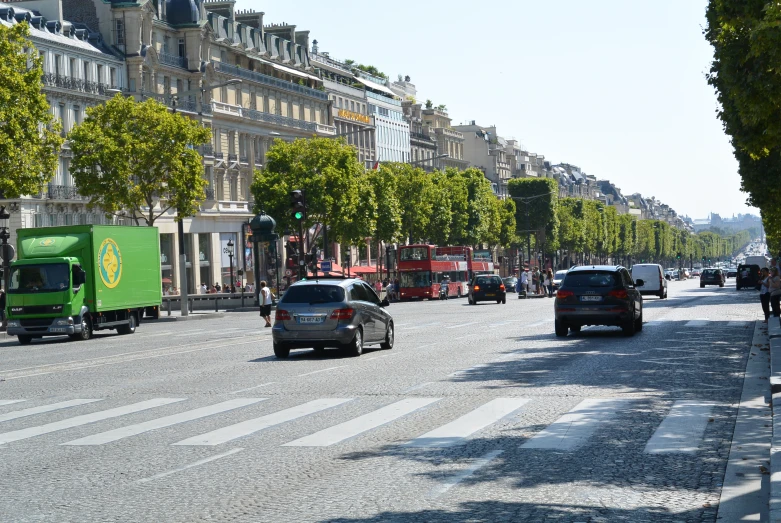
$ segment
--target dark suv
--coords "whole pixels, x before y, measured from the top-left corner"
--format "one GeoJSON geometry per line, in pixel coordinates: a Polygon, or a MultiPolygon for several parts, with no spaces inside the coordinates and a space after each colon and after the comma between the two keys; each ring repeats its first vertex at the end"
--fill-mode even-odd
{"type": "Polygon", "coordinates": [[[724,287],[726,278],[723,270],[714,268],[707,268],[702,271],[700,278],[700,288],[703,288],[707,285],[717,285],[720,287],[724,287]]]}
{"type": "Polygon", "coordinates": [[[582,266],[570,269],[557,292],[554,305],[555,313],[555,335],[562,337],[567,335],[568,331],[579,332],[583,325],[597,325],[620,326],[626,336],[631,336],[636,332],[642,330],[642,311],[643,299],[636,286],[642,286],[644,282],[640,279],[633,281],[627,269],[621,266],[582,266]]]}
{"type": "Polygon", "coordinates": [[[506,289],[503,281],[499,275],[478,275],[474,276],[470,284],[468,294],[468,301],[470,305],[474,305],[479,301],[496,301],[496,303],[506,303],[506,289]]]}

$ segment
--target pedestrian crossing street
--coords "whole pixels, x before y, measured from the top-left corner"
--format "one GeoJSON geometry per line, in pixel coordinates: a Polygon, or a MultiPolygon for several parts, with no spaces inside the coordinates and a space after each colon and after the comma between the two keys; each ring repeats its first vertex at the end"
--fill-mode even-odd
{"type": "MultiPolygon", "coordinates": [[[[25,399],[0,399],[0,432],[5,421],[22,420],[26,427],[0,433],[0,452],[16,443],[49,434],[62,432],[58,445],[73,446],[99,446],[122,441],[160,429],[176,426],[192,433],[187,424],[209,417],[215,417],[262,403],[269,413],[183,439],[163,443],[176,446],[217,446],[248,438],[265,430],[328,411],[337,419],[344,419],[339,407],[351,404],[363,413],[342,422],[335,423],[283,444],[282,447],[333,447],[401,420],[413,413],[434,414],[439,421],[446,417],[449,409],[439,397],[409,397],[378,407],[370,403],[377,398],[319,398],[286,408],[274,408],[275,398],[236,398],[187,410],[187,398],[155,398],[103,410],[94,410],[102,399],[74,399],[24,408],[25,399]],[[101,431],[100,422],[140,413],[154,413],[154,409],[174,404],[184,407],[180,412],[101,431]],[[96,428],[94,433],[76,439],[68,438],[67,430],[93,424],[96,428]],[[35,425],[35,417],[47,413],[74,415],[56,421],[35,425]]],[[[585,398],[550,424],[529,437],[520,445],[521,449],[571,452],[585,444],[600,430],[610,430],[609,423],[619,415],[645,422],[648,414],[634,409],[638,399],[585,398]]],[[[527,407],[543,402],[544,398],[499,397],[489,400],[470,411],[422,434],[409,434],[407,441],[397,444],[409,448],[437,449],[463,445],[501,421],[505,424],[521,424],[519,417],[527,407]]],[[[675,401],[644,446],[646,454],[693,453],[699,449],[717,403],[704,401],[675,401]]]]}

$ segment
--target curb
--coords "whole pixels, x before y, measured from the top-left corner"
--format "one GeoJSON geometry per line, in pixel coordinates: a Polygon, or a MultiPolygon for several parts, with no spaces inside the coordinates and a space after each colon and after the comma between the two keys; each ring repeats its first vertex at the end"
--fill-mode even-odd
{"type": "Polygon", "coordinates": [[[770,373],[772,420],[772,436],[770,454],[770,483],[769,508],[769,521],[776,523],[781,523],[781,324],[777,318],[771,317],[768,323],[768,331],[770,355],[770,373]]]}

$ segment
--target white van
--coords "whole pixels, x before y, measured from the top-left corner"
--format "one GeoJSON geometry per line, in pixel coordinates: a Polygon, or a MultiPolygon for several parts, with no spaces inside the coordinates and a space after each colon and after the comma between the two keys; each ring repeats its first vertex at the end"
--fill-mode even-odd
{"type": "Polygon", "coordinates": [[[643,286],[636,286],[642,295],[655,295],[662,299],[667,298],[667,288],[668,282],[664,275],[664,270],[661,265],[655,264],[634,264],[631,270],[632,279],[636,281],[639,279],[643,280],[643,286]]]}

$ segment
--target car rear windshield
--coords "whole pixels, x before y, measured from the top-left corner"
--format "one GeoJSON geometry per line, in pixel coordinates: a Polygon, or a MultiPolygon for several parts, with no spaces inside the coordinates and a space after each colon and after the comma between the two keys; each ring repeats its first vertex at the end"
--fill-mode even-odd
{"type": "Polygon", "coordinates": [[[501,279],[498,277],[478,277],[475,282],[477,285],[500,284],[502,283],[501,279]]]}
{"type": "Polygon", "coordinates": [[[718,270],[711,269],[707,269],[702,272],[702,276],[714,276],[718,274],[717,271],[718,270]]]}
{"type": "Polygon", "coordinates": [[[613,287],[617,286],[619,282],[618,276],[615,272],[595,271],[584,271],[580,272],[572,272],[568,273],[563,282],[563,286],[568,287],[613,287]]]}
{"type": "Polygon", "coordinates": [[[328,285],[302,285],[290,287],[285,293],[281,301],[283,303],[306,303],[310,304],[317,303],[331,303],[344,301],[344,291],[340,286],[328,285]]]}

